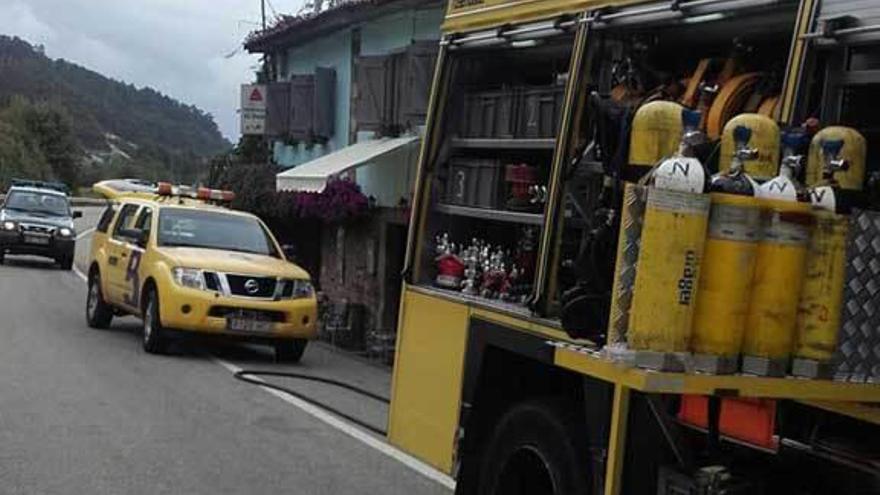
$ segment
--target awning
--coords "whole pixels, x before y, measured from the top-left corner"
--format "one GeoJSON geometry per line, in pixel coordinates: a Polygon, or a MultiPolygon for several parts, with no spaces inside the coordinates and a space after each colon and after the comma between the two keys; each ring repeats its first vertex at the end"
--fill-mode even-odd
{"type": "Polygon", "coordinates": [[[352,169],[393,153],[406,150],[411,146],[417,146],[420,136],[406,136],[395,138],[385,138],[365,141],[351,145],[280,173],[276,177],[276,187],[278,191],[297,191],[322,192],[328,180],[352,169]]]}

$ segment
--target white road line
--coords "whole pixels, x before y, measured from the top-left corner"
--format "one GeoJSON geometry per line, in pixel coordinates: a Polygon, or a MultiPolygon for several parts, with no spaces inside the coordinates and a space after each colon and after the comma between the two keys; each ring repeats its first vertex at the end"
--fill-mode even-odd
{"type": "Polygon", "coordinates": [[[79,240],[94,232],[97,229],[93,227],[86,230],[82,232],[77,235],[76,240],[79,240]]]}
{"type": "MultiPolygon", "coordinates": [[[[266,387],[259,387],[263,390],[296,407],[308,414],[387,456],[402,463],[407,467],[451,490],[455,489],[455,480],[444,473],[413,457],[383,441],[315,406],[295,397],[274,389],[266,387]]],[[[243,369],[234,364],[212,356],[211,360],[234,374],[243,369]]]]}

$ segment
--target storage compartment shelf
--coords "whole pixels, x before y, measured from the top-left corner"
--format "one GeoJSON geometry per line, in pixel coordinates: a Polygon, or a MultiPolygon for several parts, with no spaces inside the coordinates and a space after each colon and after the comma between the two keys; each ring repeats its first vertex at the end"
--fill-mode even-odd
{"type": "Polygon", "coordinates": [[[500,138],[454,138],[451,140],[453,148],[470,149],[510,149],[514,150],[523,149],[536,149],[553,150],[555,147],[555,139],[551,138],[534,138],[530,139],[500,138]]]}
{"type": "Polygon", "coordinates": [[[495,220],[505,222],[536,225],[543,225],[543,215],[535,213],[528,213],[505,210],[488,209],[446,204],[441,203],[436,205],[436,211],[446,214],[465,216],[489,220],[495,220]]]}
{"type": "Polygon", "coordinates": [[[527,317],[531,318],[531,312],[529,308],[523,305],[496,299],[489,299],[475,295],[468,295],[460,291],[424,285],[425,286],[413,286],[409,288],[433,296],[440,296],[446,298],[500,311],[507,314],[522,317],[527,317]]]}

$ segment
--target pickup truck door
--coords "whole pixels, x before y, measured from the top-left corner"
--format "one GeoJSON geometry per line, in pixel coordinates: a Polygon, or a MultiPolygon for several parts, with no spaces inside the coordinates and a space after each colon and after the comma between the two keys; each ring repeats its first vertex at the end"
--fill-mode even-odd
{"type": "Polygon", "coordinates": [[[137,238],[128,238],[123,247],[123,259],[127,260],[122,278],[120,289],[121,295],[121,304],[135,310],[140,310],[142,279],[142,263],[146,245],[138,245],[138,238],[149,239],[153,220],[152,209],[146,205],[139,210],[132,231],[138,234],[137,238]]]}
{"type": "Polygon", "coordinates": [[[124,295],[127,291],[126,276],[130,262],[129,258],[134,240],[124,235],[134,227],[140,205],[135,204],[125,204],[120,212],[111,236],[107,242],[107,265],[104,275],[106,279],[105,287],[106,291],[105,297],[109,303],[120,305],[125,305],[124,295]]]}

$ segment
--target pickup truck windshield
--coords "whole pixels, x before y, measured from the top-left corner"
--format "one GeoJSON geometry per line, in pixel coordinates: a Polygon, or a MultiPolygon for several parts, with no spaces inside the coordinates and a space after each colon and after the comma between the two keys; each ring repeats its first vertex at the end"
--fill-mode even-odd
{"type": "Polygon", "coordinates": [[[7,209],[54,216],[70,216],[69,204],[66,197],[56,194],[35,192],[31,191],[16,191],[14,190],[9,192],[4,207],[7,209]]]}
{"type": "Polygon", "coordinates": [[[191,247],[243,252],[278,257],[277,250],[261,224],[254,218],[218,212],[190,210],[178,208],[162,208],[159,217],[158,245],[170,247],[191,247]]]}

